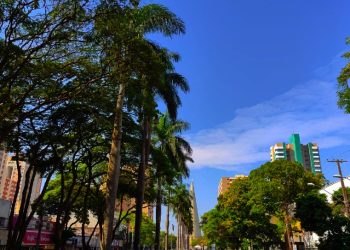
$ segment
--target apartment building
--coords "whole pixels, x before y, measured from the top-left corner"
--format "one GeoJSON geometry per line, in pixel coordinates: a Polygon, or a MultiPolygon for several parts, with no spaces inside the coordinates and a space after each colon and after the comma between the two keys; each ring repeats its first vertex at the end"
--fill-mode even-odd
{"type": "Polygon", "coordinates": [[[289,143],[279,142],[270,147],[270,155],[271,161],[281,159],[285,159],[290,161],[297,162],[301,163],[304,167],[306,169],[314,173],[322,173],[319,150],[318,145],[315,143],[301,144],[300,138],[299,134],[292,134],[289,139],[289,143]]]}
{"type": "Polygon", "coordinates": [[[222,177],[219,184],[218,189],[218,196],[222,195],[223,194],[228,190],[230,186],[233,181],[241,178],[245,178],[248,176],[242,175],[236,175],[233,177],[222,177]]]}
{"type": "MultiPolygon", "coordinates": [[[[17,167],[17,161],[16,156],[11,155],[4,151],[0,151],[0,198],[4,200],[9,200],[12,204],[14,201],[14,197],[17,184],[20,181],[19,185],[19,191],[17,199],[15,203],[15,213],[18,213],[20,206],[21,196],[25,183],[25,176],[28,169],[29,165],[24,159],[20,158],[18,161],[20,172],[22,178],[19,180],[19,178],[17,167]]],[[[37,174],[34,178],[32,194],[30,200],[31,203],[39,196],[41,187],[41,180],[40,175],[37,174]]]]}

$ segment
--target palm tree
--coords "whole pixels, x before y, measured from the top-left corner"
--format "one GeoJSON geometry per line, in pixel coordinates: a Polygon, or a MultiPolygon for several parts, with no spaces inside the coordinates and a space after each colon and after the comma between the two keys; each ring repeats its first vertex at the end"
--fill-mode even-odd
{"type": "Polygon", "coordinates": [[[182,250],[186,248],[188,244],[187,242],[186,235],[192,233],[193,228],[192,214],[192,210],[191,199],[190,194],[185,185],[179,182],[172,190],[172,194],[169,198],[169,202],[172,206],[177,219],[178,230],[177,241],[177,250],[182,250]]]}
{"type": "Polygon", "coordinates": [[[108,73],[108,82],[118,85],[115,109],[115,115],[112,136],[112,141],[109,156],[106,185],[106,204],[105,219],[103,227],[101,246],[102,249],[111,249],[115,204],[120,172],[120,150],[122,135],[122,112],[125,94],[127,89],[134,78],[142,78],[138,64],[148,60],[142,56],[146,50],[150,54],[154,49],[145,37],[147,33],[159,32],[166,36],[184,33],[184,24],[177,16],[161,5],[152,4],[139,6],[139,1],[136,0],[132,1],[102,1],[98,9],[95,22],[96,38],[102,48],[102,52],[105,56],[103,62],[106,66],[106,70],[108,73]]]}
{"type": "Polygon", "coordinates": [[[177,112],[178,107],[181,105],[181,100],[178,93],[178,88],[185,92],[189,91],[189,87],[184,77],[174,71],[173,61],[175,62],[179,59],[178,55],[156,45],[151,43],[148,44],[156,51],[156,58],[154,58],[154,53],[147,56],[149,62],[142,67],[146,70],[143,75],[142,79],[138,79],[139,85],[133,85],[139,88],[132,93],[140,93],[132,97],[136,99],[135,103],[139,102],[140,109],[138,119],[141,123],[141,162],[138,170],[137,187],[136,207],[134,245],[137,250],[140,239],[140,233],[142,213],[142,206],[144,201],[145,183],[145,172],[148,165],[149,159],[151,140],[151,125],[157,114],[156,106],[156,97],[159,97],[163,100],[167,107],[169,112],[169,116],[172,120],[176,120],[177,112]]]}
{"type": "MultiPolygon", "coordinates": [[[[163,183],[171,185],[177,181],[180,181],[182,177],[188,177],[189,173],[189,170],[186,163],[188,161],[193,161],[191,157],[192,150],[189,144],[186,140],[179,136],[179,134],[188,128],[190,124],[179,120],[175,121],[171,120],[168,114],[164,114],[160,118],[154,129],[155,139],[155,146],[158,153],[153,157],[156,167],[157,189],[156,216],[155,250],[159,250],[160,244],[160,227],[161,215],[162,193],[163,183]]],[[[166,245],[167,247],[168,227],[167,225],[166,240],[166,245]]]]}

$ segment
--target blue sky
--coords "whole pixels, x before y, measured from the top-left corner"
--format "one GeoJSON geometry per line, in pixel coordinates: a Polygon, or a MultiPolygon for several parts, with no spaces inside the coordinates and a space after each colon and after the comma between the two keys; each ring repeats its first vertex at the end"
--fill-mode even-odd
{"type": "MultiPolygon", "coordinates": [[[[200,215],[215,206],[219,180],[223,176],[231,176],[237,174],[245,174],[269,160],[269,147],[276,142],[287,141],[292,132],[300,133],[302,143],[315,142],[319,144],[323,170],[327,178],[331,179],[336,172],[335,166],[325,162],[327,158],[339,157],[350,160],[350,117],[337,108],[336,85],[336,77],[340,70],[347,62],[340,55],[350,48],[345,45],[345,38],[350,35],[350,16],[348,12],[350,5],[349,0],[293,0],[233,0],[213,1],[165,0],[153,1],[149,0],[144,3],[156,2],[163,4],[173,11],[185,21],[187,29],[186,35],[167,40],[156,35],[152,37],[155,41],[181,54],[182,60],[177,65],[177,70],[187,78],[191,87],[191,92],[183,97],[183,106],[180,111],[180,118],[191,122],[191,129],[185,136],[193,145],[195,162],[191,167],[191,178],[194,182],[200,215]]],[[[350,163],[343,165],[345,174],[350,174],[350,163]]]]}

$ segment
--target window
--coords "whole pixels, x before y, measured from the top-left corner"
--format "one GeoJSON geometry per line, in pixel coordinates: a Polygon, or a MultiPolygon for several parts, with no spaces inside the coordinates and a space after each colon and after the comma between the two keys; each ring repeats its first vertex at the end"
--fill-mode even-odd
{"type": "Polygon", "coordinates": [[[8,173],[7,178],[11,178],[13,169],[13,167],[9,167],[8,169],[8,173]]]}

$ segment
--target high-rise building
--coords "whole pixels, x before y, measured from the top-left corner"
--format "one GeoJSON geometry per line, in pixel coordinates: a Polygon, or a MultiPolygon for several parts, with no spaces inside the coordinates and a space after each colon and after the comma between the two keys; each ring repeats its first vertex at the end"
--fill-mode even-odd
{"type": "MultiPolygon", "coordinates": [[[[11,201],[13,204],[14,198],[16,188],[19,178],[17,169],[17,165],[16,156],[11,156],[4,151],[1,151],[0,154],[2,159],[0,159],[0,198],[2,199],[11,201]]],[[[18,197],[15,203],[15,213],[18,213],[20,207],[21,195],[22,194],[25,182],[25,178],[29,165],[27,162],[22,159],[18,161],[19,164],[22,178],[20,180],[18,197]]],[[[38,197],[40,193],[41,183],[41,179],[38,173],[34,178],[33,184],[33,188],[30,200],[30,204],[38,197]]]]}
{"type": "Polygon", "coordinates": [[[289,143],[277,143],[270,147],[270,156],[272,161],[280,159],[285,159],[290,161],[297,162],[301,163],[304,167],[306,169],[314,173],[322,173],[319,150],[318,145],[315,143],[301,144],[299,134],[292,134],[289,139],[289,143]]]}
{"type": "Polygon", "coordinates": [[[196,199],[193,181],[190,186],[190,192],[192,207],[192,212],[193,226],[193,230],[191,238],[193,239],[197,239],[201,237],[200,225],[197,207],[196,199]]]}
{"type": "Polygon", "coordinates": [[[236,175],[233,177],[222,177],[219,184],[218,189],[218,196],[222,195],[224,193],[228,190],[230,186],[233,181],[241,178],[245,178],[248,176],[242,175],[236,175]]]}

